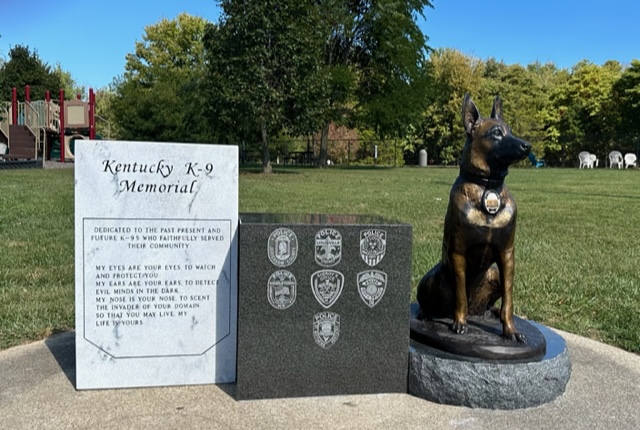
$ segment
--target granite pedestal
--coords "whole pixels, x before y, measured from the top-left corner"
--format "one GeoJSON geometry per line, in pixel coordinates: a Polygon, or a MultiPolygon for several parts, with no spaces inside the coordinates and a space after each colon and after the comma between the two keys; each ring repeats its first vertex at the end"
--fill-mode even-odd
{"type": "Polygon", "coordinates": [[[303,215],[241,214],[239,232],[239,300],[237,386],[237,399],[250,399],[368,393],[406,392],[409,331],[410,270],[412,230],[410,225],[393,223],[380,218],[342,215],[303,215]]]}
{"type": "MultiPolygon", "coordinates": [[[[571,364],[569,354],[564,339],[549,328],[529,321],[543,337],[546,343],[546,352],[541,359],[527,360],[495,360],[476,358],[450,353],[424,344],[412,339],[409,356],[409,394],[438,403],[488,409],[517,409],[537,406],[551,401],[564,393],[571,374],[571,364]]],[[[417,304],[412,304],[412,316],[417,313],[417,304]]]]}

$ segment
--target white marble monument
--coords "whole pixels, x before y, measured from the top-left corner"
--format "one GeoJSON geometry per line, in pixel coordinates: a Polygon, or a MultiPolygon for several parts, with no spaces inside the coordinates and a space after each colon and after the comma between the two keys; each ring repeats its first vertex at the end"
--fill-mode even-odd
{"type": "Polygon", "coordinates": [[[75,145],[75,263],[76,315],[76,387],[82,389],[158,386],[234,382],[236,366],[238,175],[238,149],[234,146],[80,140],[75,145]]]}

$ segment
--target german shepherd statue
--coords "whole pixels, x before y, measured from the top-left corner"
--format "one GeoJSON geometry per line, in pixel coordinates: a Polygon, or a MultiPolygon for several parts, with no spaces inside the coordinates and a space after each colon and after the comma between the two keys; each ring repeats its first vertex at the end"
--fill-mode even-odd
{"type": "Polygon", "coordinates": [[[452,187],[445,219],[441,261],[426,274],[419,283],[417,297],[420,307],[421,318],[453,318],[452,330],[457,334],[466,334],[469,329],[467,319],[469,315],[483,315],[490,310],[498,299],[502,299],[500,314],[504,337],[523,343],[528,342],[523,334],[518,332],[514,324],[512,294],[514,274],[514,241],[516,226],[516,204],[504,181],[510,165],[527,157],[531,149],[530,144],[512,135],[511,129],[503,120],[501,99],[495,98],[490,118],[483,118],[467,93],[462,105],[462,117],[466,138],[460,162],[460,173],[452,187]]]}

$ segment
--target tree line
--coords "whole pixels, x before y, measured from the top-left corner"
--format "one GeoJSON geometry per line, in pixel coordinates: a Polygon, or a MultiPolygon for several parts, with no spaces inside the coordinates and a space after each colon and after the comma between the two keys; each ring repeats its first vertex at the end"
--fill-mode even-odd
{"type": "Polygon", "coordinates": [[[570,70],[557,68],[553,63],[542,64],[537,62],[524,66],[517,64],[508,65],[494,59],[480,60],[451,49],[440,49],[430,53],[427,63],[428,84],[421,124],[420,139],[436,162],[446,164],[454,162],[461,150],[463,130],[459,117],[461,102],[465,92],[472,93],[482,112],[490,112],[493,97],[498,95],[502,98],[505,116],[514,133],[532,142],[534,154],[551,164],[564,166],[576,164],[578,153],[585,150],[598,155],[600,159],[606,159],[611,150],[639,153],[640,143],[640,124],[637,120],[640,114],[640,61],[634,60],[627,67],[614,60],[600,66],[586,60],[577,63],[570,70]]]}
{"type": "MultiPolygon", "coordinates": [[[[493,58],[481,60],[452,49],[431,50],[415,20],[424,8],[432,6],[428,0],[374,0],[300,2],[293,0],[232,1],[220,0],[221,16],[217,24],[185,13],[149,26],[127,57],[124,72],[106,88],[97,89],[97,113],[111,123],[111,137],[126,140],[166,141],[234,144],[259,152],[264,172],[271,171],[272,153],[301,148],[299,142],[312,139],[319,144],[318,165],[323,167],[332,155],[328,141],[330,127],[342,126],[359,131],[360,138],[378,142],[382,153],[391,153],[398,162],[416,163],[419,150],[426,149],[432,164],[456,164],[464,139],[460,116],[463,94],[470,92],[482,112],[489,112],[494,95],[502,97],[506,119],[515,134],[531,141],[535,155],[553,165],[574,165],[579,151],[587,150],[604,159],[611,150],[640,153],[640,60],[625,66],[612,60],[600,66],[585,60],[566,70],[551,63],[506,64],[493,58]]],[[[8,61],[0,62],[0,98],[7,100],[11,86],[32,85],[32,100],[38,96],[30,69],[40,60],[24,46],[12,49],[8,61]]],[[[59,65],[54,69],[41,64],[47,73],[60,77],[60,85],[71,86],[70,94],[74,94],[75,81],[59,65]]],[[[42,81],[42,85],[56,88],[56,83],[42,81]]]]}
{"type": "Polygon", "coordinates": [[[300,2],[296,0],[267,0],[242,2],[220,0],[221,19],[215,24],[182,13],[174,20],[165,20],[146,28],[143,39],[128,56],[123,77],[114,84],[111,105],[114,117],[128,120],[117,121],[123,138],[182,141],[209,141],[259,147],[263,171],[271,171],[271,152],[284,136],[299,137],[319,135],[318,166],[325,166],[329,156],[328,139],[330,123],[373,131],[379,138],[404,137],[419,116],[420,95],[425,83],[423,69],[427,51],[426,40],[416,22],[416,15],[431,4],[426,0],[373,0],[300,2]]]}

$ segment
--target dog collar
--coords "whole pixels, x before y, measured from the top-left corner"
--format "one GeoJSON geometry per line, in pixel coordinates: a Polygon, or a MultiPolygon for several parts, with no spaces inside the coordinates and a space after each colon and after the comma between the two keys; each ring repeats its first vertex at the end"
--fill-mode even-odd
{"type": "Polygon", "coordinates": [[[506,175],[506,173],[500,177],[495,178],[488,178],[479,176],[465,171],[461,169],[460,172],[460,177],[466,180],[489,189],[499,190],[504,183],[504,179],[506,175]]]}

